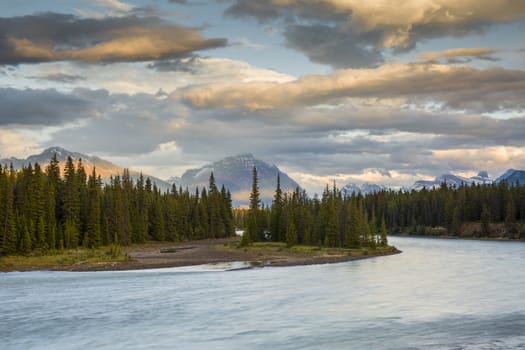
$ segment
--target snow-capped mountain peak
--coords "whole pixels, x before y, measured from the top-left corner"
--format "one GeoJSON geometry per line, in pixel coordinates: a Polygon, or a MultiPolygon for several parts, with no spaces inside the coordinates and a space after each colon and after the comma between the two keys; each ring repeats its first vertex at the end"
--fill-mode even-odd
{"type": "Polygon", "coordinates": [[[481,171],[476,175],[469,178],[449,173],[450,174],[443,174],[430,181],[426,180],[420,180],[416,181],[411,189],[420,190],[424,188],[430,189],[431,188],[438,188],[444,183],[449,187],[457,188],[463,185],[467,185],[488,184],[493,183],[494,180],[490,177],[486,171],[481,171]]]}
{"type": "Polygon", "coordinates": [[[364,195],[371,193],[379,192],[388,188],[386,186],[368,183],[364,183],[360,185],[358,185],[353,183],[349,183],[342,188],[342,191],[345,196],[351,196],[353,193],[358,194],[360,193],[364,195]]]}

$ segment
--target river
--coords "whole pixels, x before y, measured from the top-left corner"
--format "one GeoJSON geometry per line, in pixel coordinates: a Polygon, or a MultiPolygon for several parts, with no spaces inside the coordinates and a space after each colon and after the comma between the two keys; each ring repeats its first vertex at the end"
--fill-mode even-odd
{"type": "Polygon", "coordinates": [[[18,272],[0,274],[0,349],[24,349],[270,349],[506,349],[525,348],[525,243],[390,237],[390,242],[404,252],[398,255],[330,265],[264,268],[228,271],[243,264],[233,264],[118,272],[18,272]]]}

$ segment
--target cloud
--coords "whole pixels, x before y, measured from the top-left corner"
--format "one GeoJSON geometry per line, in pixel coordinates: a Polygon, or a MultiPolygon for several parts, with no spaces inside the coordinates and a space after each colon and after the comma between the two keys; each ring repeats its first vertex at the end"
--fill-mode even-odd
{"type": "Polygon", "coordinates": [[[30,154],[34,154],[40,150],[37,144],[31,140],[30,140],[19,132],[20,131],[5,129],[0,129],[0,159],[7,157],[24,157],[30,154]]]}
{"type": "Polygon", "coordinates": [[[95,4],[101,6],[114,10],[125,12],[127,12],[131,11],[134,7],[135,6],[125,3],[124,3],[118,0],[94,0],[95,4]]]}
{"type": "Polygon", "coordinates": [[[444,58],[449,60],[458,58],[471,58],[469,57],[485,60],[498,60],[491,56],[501,50],[496,49],[486,48],[456,48],[442,51],[424,52],[420,54],[420,57],[428,61],[437,61],[444,58]]]}
{"type": "Polygon", "coordinates": [[[451,109],[489,112],[504,109],[522,110],[525,106],[522,96],[525,92],[525,71],[499,68],[480,69],[464,66],[453,66],[434,64],[386,64],[375,69],[350,69],[337,71],[326,75],[307,75],[290,82],[278,83],[274,82],[224,83],[193,87],[173,93],[173,97],[182,100],[196,108],[208,108],[245,109],[253,111],[332,103],[346,99],[383,99],[400,98],[409,104],[425,105],[429,103],[442,104],[451,109]]]}
{"type": "Polygon", "coordinates": [[[0,111],[0,125],[38,125],[42,126],[53,125],[58,125],[79,119],[91,117],[95,109],[92,102],[81,97],[68,94],[61,93],[53,89],[45,90],[38,90],[30,89],[20,90],[9,88],[0,88],[0,104],[2,107],[0,111]]]}
{"type": "Polygon", "coordinates": [[[224,13],[236,17],[253,17],[260,21],[281,20],[286,28],[285,35],[289,46],[305,53],[313,62],[326,63],[336,67],[359,67],[355,62],[367,63],[361,59],[367,51],[376,58],[368,64],[372,66],[382,61],[382,54],[386,48],[401,51],[413,49],[418,42],[429,39],[447,37],[461,37],[481,31],[493,24],[508,23],[525,18],[525,3],[511,0],[468,0],[464,1],[444,0],[379,1],[343,0],[236,0],[224,13]],[[329,48],[337,43],[346,44],[346,60],[341,62],[340,56],[327,53],[323,58],[321,50],[324,46],[329,48]],[[314,27],[328,26],[332,31],[325,30],[324,41],[319,40],[321,33],[309,44],[307,34],[314,27]]]}
{"type": "Polygon", "coordinates": [[[63,73],[52,73],[44,75],[30,77],[33,79],[40,80],[56,81],[54,82],[64,83],[68,84],[86,80],[87,79],[83,76],[79,75],[74,75],[63,73]]]}
{"type": "MultiPolygon", "coordinates": [[[[214,82],[227,82],[236,81],[240,82],[263,81],[286,82],[294,79],[292,76],[280,73],[267,69],[257,68],[245,62],[220,58],[209,58],[194,56],[163,61],[158,61],[148,64],[148,68],[164,73],[168,72],[187,73],[191,75],[192,84],[204,84],[214,82]]],[[[179,75],[176,76],[179,78],[186,78],[179,75]]]]}
{"type": "Polygon", "coordinates": [[[515,164],[519,168],[525,168],[525,147],[493,146],[486,147],[471,149],[457,149],[437,150],[433,151],[433,156],[438,160],[446,160],[454,169],[487,169],[504,168],[509,167],[509,164],[515,164]]]}
{"type": "Polygon", "coordinates": [[[184,169],[212,162],[229,155],[250,152],[297,175],[303,186],[312,191],[323,187],[326,179],[337,178],[339,186],[349,182],[376,181],[382,184],[399,186],[411,184],[415,178],[437,175],[444,172],[485,169],[496,175],[509,167],[525,166],[514,150],[507,163],[502,162],[501,154],[491,150],[486,156],[481,156],[484,150],[501,149],[511,150],[523,148],[523,136],[525,132],[525,115],[504,120],[482,115],[413,110],[394,105],[375,106],[350,105],[316,108],[302,107],[252,112],[241,110],[189,110],[179,102],[161,95],[111,93],[105,90],[76,89],[67,94],[49,90],[24,90],[4,89],[0,96],[10,93],[8,97],[0,100],[3,107],[13,111],[10,123],[2,113],[3,137],[13,143],[2,155],[9,156],[7,151],[19,154],[29,147],[45,147],[58,144],[72,150],[95,154],[111,160],[117,164],[143,170],[164,177],[181,174],[184,169]],[[29,143],[34,137],[22,139],[12,123],[25,130],[36,129],[49,123],[56,125],[48,134],[44,141],[29,143]],[[72,116],[83,121],[63,128],[59,125],[72,121],[72,116]],[[27,106],[38,106],[32,117],[23,109],[27,106]],[[460,162],[459,155],[461,150],[470,155],[460,162]],[[17,100],[16,109],[4,102],[17,100]]]}
{"type": "Polygon", "coordinates": [[[94,63],[107,62],[129,62],[168,59],[184,56],[196,51],[225,46],[226,38],[206,39],[195,29],[166,22],[157,17],[139,17],[135,16],[94,18],[81,19],[75,16],[52,13],[44,13],[29,16],[6,18],[0,18],[0,30],[3,34],[0,38],[0,64],[10,64],[33,63],[59,61],[77,61],[94,63]]]}
{"type": "Polygon", "coordinates": [[[169,99],[162,96],[141,93],[132,95],[113,93],[103,90],[75,89],[70,95],[89,101],[93,106],[97,106],[95,110],[86,110],[94,116],[78,127],[59,130],[54,133],[48,146],[55,143],[66,145],[70,148],[88,153],[92,152],[109,153],[116,155],[134,155],[152,152],[162,144],[174,141],[173,134],[177,129],[183,127],[185,115],[184,110],[180,108],[169,99]]]}
{"type": "Polygon", "coordinates": [[[367,40],[361,40],[364,38],[352,32],[343,32],[336,27],[325,25],[317,24],[315,25],[292,25],[288,26],[284,33],[286,39],[289,47],[304,52],[309,58],[313,62],[332,65],[333,67],[340,68],[350,67],[355,68],[375,66],[381,64],[384,60],[381,51],[375,47],[368,44],[377,40],[372,37],[375,35],[369,35],[367,40]]]}

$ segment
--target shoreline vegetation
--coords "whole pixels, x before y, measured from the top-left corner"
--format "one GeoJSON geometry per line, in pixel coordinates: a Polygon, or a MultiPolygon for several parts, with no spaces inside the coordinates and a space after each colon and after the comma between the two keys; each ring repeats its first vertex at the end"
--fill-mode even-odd
{"type": "Polygon", "coordinates": [[[393,233],[388,234],[392,236],[404,237],[427,238],[461,239],[468,240],[510,241],[525,242],[525,223],[487,223],[485,229],[482,223],[474,222],[462,223],[457,232],[450,232],[446,227],[440,226],[430,227],[432,226],[419,226],[393,233]]]}
{"type": "Polygon", "coordinates": [[[111,271],[148,269],[189,266],[233,262],[245,262],[252,267],[287,266],[311,265],[343,262],[397,254],[402,252],[391,246],[384,247],[351,249],[298,245],[287,247],[285,243],[277,242],[260,242],[254,243],[249,246],[243,246],[239,244],[240,238],[231,238],[194,241],[182,243],[162,242],[149,242],[142,244],[123,247],[112,246],[95,249],[86,249],[66,250],[61,253],[37,256],[5,256],[0,258],[0,272],[27,271],[111,271]]]}

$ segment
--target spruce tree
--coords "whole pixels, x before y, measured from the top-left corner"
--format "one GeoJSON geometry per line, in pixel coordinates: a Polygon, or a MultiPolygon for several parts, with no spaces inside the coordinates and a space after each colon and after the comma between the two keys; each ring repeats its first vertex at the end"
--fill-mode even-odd
{"type": "Polygon", "coordinates": [[[339,233],[337,219],[337,215],[334,201],[333,199],[329,201],[328,216],[328,220],[327,225],[325,231],[325,245],[329,247],[335,247],[339,246],[339,233]]]}
{"type": "Polygon", "coordinates": [[[294,221],[295,221],[293,216],[288,217],[288,222],[286,234],[286,243],[287,247],[291,247],[297,244],[298,240],[296,228],[294,221]]]}
{"type": "Polygon", "coordinates": [[[387,228],[386,226],[384,214],[383,214],[381,219],[380,236],[380,244],[382,247],[386,247],[388,245],[387,234],[387,228]]]}
{"type": "Polygon", "coordinates": [[[275,193],[271,209],[270,232],[272,241],[278,242],[283,240],[284,225],[283,220],[283,195],[280,184],[280,176],[278,173],[277,178],[277,184],[275,193]]]}
{"type": "Polygon", "coordinates": [[[345,247],[350,248],[356,249],[361,247],[360,232],[361,227],[360,225],[359,214],[355,198],[353,196],[348,207],[347,222],[345,228],[345,247]]]}
{"type": "Polygon", "coordinates": [[[459,206],[456,206],[453,211],[451,226],[451,233],[456,236],[459,236],[461,233],[461,228],[462,224],[461,219],[461,212],[459,206]]]}
{"type": "Polygon", "coordinates": [[[89,178],[88,182],[87,205],[87,228],[84,237],[83,246],[91,248],[98,247],[101,243],[101,191],[100,187],[101,185],[98,180],[95,167],[93,167],[92,173],[89,178]]]}
{"type": "Polygon", "coordinates": [[[252,173],[252,190],[250,196],[250,206],[248,212],[248,219],[247,226],[245,232],[248,232],[251,241],[257,241],[261,240],[260,223],[259,224],[260,215],[259,211],[261,201],[260,200],[260,194],[258,185],[257,170],[254,165],[252,173]]]}
{"type": "Polygon", "coordinates": [[[80,186],[79,186],[74,164],[72,158],[68,157],[64,170],[64,183],[63,210],[64,243],[66,248],[76,248],[79,242],[80,216],[80,186]]]}
{"type": "Polygon", "coordinates": [[[20,249],[20,253],[28,257],[31,253],[31,245],[32,247],[31,237],[27,225],[24,225],[23,232],[22,237],[21,235],[20,249]]]}
{"type": "Polygon", "coordinates": [[[2,212],[0,212],[0,228],[2,240],[0,243],[2,251],[8,254],[14,254],[17,250],[17,234],[14,207],[14,190],[15,174],[12,165],[8,175],[7,169],[4,169],[0,183],[3,188],[2,212]]]}
{"type": "Polygon", "coordinates": [[[487,205],[485,204],[482,211],[480,218],[481,226],[481,231],[482,235],[486,237],[490,235],[490,222],[491,218],[490,216],[490,212],[487,205]]]}

